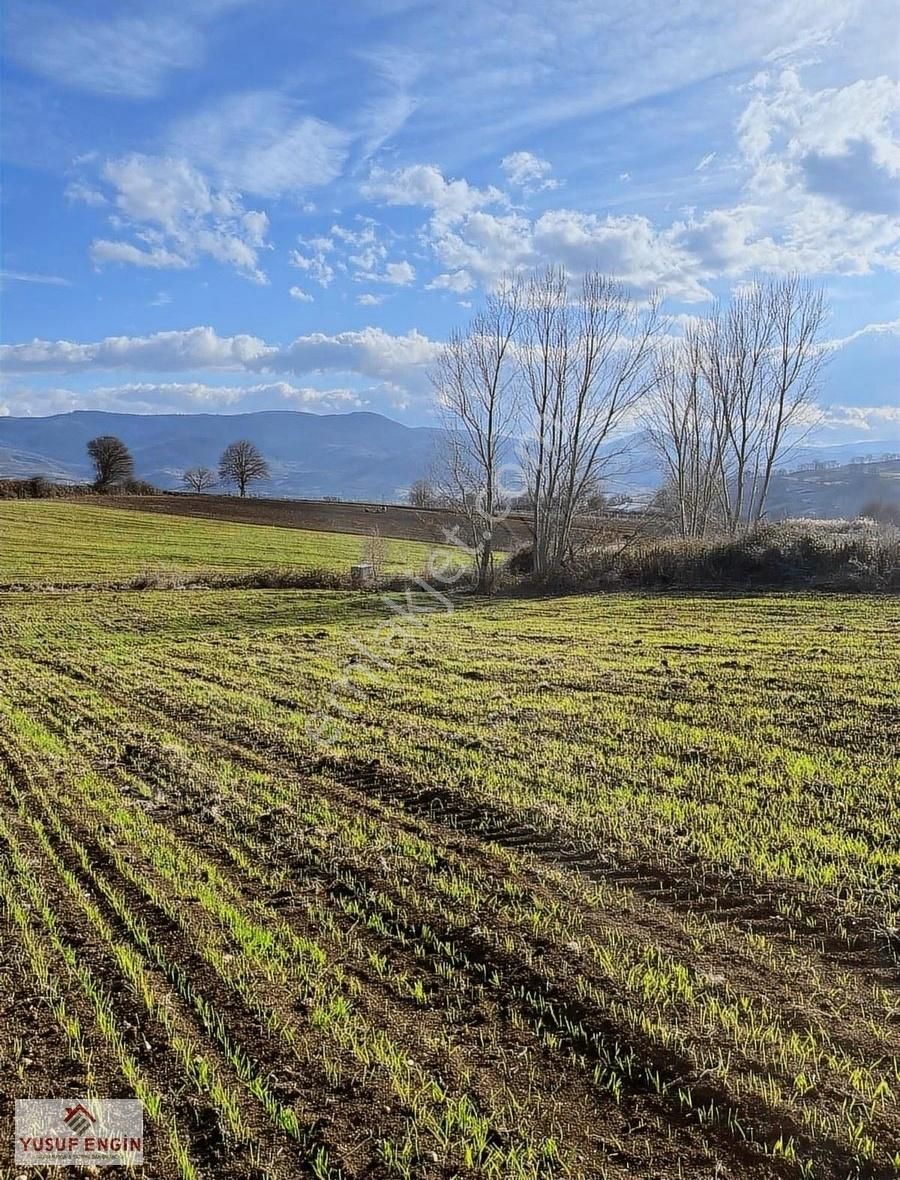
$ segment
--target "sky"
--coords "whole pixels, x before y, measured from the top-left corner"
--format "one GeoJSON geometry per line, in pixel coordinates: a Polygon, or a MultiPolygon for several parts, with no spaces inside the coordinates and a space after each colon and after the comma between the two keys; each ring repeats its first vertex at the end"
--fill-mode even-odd
{"type": "Polygon", "coordinates": [[[7,0],[3,17],[2,130],[2,363],[0,414],[43,415],[84,408],[152,412],[236,412],[256,409],[373,410],[413,425],[435,420],[429,368],[451,329],[463,326],[502,273],[563,262],[574,275],[594,267],[619,278],[641,299],[658,290],[674,326],[704,312],[751,278],[799,271],[824,286],[831,310],[825,334],[829,356],[820,392],[824,426],[834,438],[900,438],[900,135],[900,25],[895,0],[686,0],[664,5],[655,0],[275,0],[7,0]]]}

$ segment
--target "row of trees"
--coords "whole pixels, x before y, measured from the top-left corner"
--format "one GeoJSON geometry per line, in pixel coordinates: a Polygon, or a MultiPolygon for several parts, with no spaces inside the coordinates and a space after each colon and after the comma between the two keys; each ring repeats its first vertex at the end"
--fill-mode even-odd
{"type": "MultiPolygon", "coordinates": [[[[87,450],[95,472],[94,486],[97,490],[106,491],[116,487],[125,487],[134,480],[134,460],[126,444],[116,436],[102,436],[88,441],[87,450]]],[[[248,440],[238,440],[228,445],[221,455],[218,468],[218,479],[223,484],[237,488],[240,496],[244,497],[249,485],[271,477],[268,464],[256,445],[248,440]]],[[[216,474],[208,467],[198,466],[186,470],[181,478],[184,486],[196,492],[206,491],[216,485],[216,474]]]]}
{"type": "MultiPolygon", "coordinates": [[[[268,464],[256,445],[248,440],[239,440],[230,444],[223,452],[219,462],[218,477],[219,482],[236,487],[241,497],[245,497],[247,489],[251,484],[270,479],[270,470],[268,464]]],[[[182,481],[187,488],[196,492],[208,491],[217,484],[215,471],[202,465],[186,470],[183,474],[182,481]]]]}
{"type": "Polygon", "coordinates": [[[441,494],[467,515],[481,589],[487,589],[493,578],[495,525],[514,496],[528,504],[532,519],[534,571],[549,579],[572,559],[580,519],[601,491],[604,476],[624,455],[616,441],[625,427],[643,424],[665,467],[678,527],[683,536],[701,536],[715,529],[732,533],[762,518],[774,467],[805,418],[823,355],[816,340],[826,312],[822,295],[797,277],[752,285],[706,318],[692,322],[677,341],[660,313],[658,299],[640,303],[618,282],[594,271],[574,285],[563,267],[551,267],[538,275],[504,281],[465,330],[452,334],[432,376],[447,433],[448,453],[435,477],[441,494]]]}
{"type": "Polygon", "coordinates": [[[652,395],[643,420],[667,474],[665,493],[671,498],[682,537],[701,537],[714,530],[733,534],[762,520],[773,474],[786,450],[810,424],[816,382],[825,354],[816,341],[826,313],[822,294],[797,277],[754,286],[736,295],[729,306],[687,326],[682,340],[660,351],[656,359],[652,395]]]}

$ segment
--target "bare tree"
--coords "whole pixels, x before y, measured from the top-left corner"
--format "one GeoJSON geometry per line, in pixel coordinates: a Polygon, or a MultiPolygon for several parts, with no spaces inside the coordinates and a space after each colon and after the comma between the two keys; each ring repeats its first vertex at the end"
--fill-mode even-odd
{"type": "Polygon", "coordinates": [[[811,422],[815,385],[825,356],[817,340],[826,312],[822,292],[794,276],[780,280],[754,283],[688,331],[682,344],[669,351],[657,367],[657,378],[645,420],[678,502],[682,536],[700,536],[716,526],[733,533],[762,519],[774,471],[811,422]]]}
{"type": "Polygon", "coordinates": [[[770,285],[767,290],[767,312],[772,324],[772,347],[767,366],[766,406],[761,434],[761,452],[755,466],[750,511],[751,520],[756,523],[762,518],[774,470],[797,440],[790,435],[809,432],[818,379],[826,356],[818,338],[828,313],[823,291],[795,275],[770,285]]]}
{"type": "Polygon", "coordinates": [[[616,454],[613,438],[619,428],[653,385],[653,360],[660,328],[657,299],[641,309],[617,281],[592,271],[584,276],[574,299],[565,269],[551,267],[528,283],[520,355],[529,405],[526,465],[533,519],[535,572],[546,578],[559,571],[573,556],[577,518],[600,492],[603,476],[616,454]]]}
{"type": "Polygon", "coordinates": [[[439,357],[433,377],[447,436],[447,456],[440,478],[448,501],[462,513],[467,524],[469,547],[474,558],[478,589],[485,593],[492,588],[494,572],[494,537],[499,515],[506,510],[501,486],[504,449],[509,443],[517,412],[515,337],[521,314],[521,285],[515,280],[503,282],[497,292],[488,297],[484,310],[475,316],[466,332],[454,332],[439,357]]]}
{"type": "Polygon", "coordinates": [[[690,327],[682,341],[659,351],[656,361],[654,387],[645,407],[643,418],[645,429],[661,462],[665,478],[663,494],[656,499],[656,511],[664,511],[684,539],[706,535],[718,512],[720,433],[716,405],[712,403],[708,386],[703,377],[700,354],[701,341],[697,329],[690,327]]]}
{"type": "Polygon", "coordinates": [[[222,482],[236,486],[241,497],[245,496],[247,487],[254,482],[268,479],[270,475],[269,466],[256,445],[248,440],[239,440],[228,445],[220,458],[219,467],[219,476],[222,482]]]}
{"type": "Polygon", "coordinates": [[[434,506],[437,498],[437,494],[431,482],[421,477],[411,485],[408,492],[408,504],[413,507],[420,508],[426,508],[434,506]]]}
{"type": "Polygon", "coordinates": [[[88,441],[87,450],[95,471],[94,487],[101,491],[113,486],[123,483],[133,478],[134,466],[131,454],[124,442],[115,436],[101,436],[88,441]]]}
{"type": "Polygon", "coordinates": [[[200,493],[216,485],[216,474],[209,468],[205,466],[197,466],[185,470],[182,477],[182,482],[185,487],[195,492],[200,493]]]}
{"type": "Polygon", "coordinates": [[[780,280],[756,282],[734,297],[727,310],[718,309],[704,324],[701,361],[718,416],[717,439],[719,450],[719,494],[725,526],[732,533],[763,518],[772,472],[793,440],[790,434],[806,426],[816,381],[824,356],[817,339],[826,314],[822,292],[795,276],[780,280]]]}

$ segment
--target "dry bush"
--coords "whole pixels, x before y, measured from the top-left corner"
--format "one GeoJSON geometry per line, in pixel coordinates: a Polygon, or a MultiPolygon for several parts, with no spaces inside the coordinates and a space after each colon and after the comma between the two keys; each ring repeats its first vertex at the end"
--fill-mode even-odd
{"type": "Polygon", "coordinates": [[[735,537],[687,540],[675,539],[638,540],[629,545],[605,546],[586,555],[580,565],[571,569],[550,588],[559,590],[617,588],[743,589],[769,587],[798,587],[854,591],[900,591],[900,530],[861,519],[854,522],[796,521],[757,527],[735,537]]]}

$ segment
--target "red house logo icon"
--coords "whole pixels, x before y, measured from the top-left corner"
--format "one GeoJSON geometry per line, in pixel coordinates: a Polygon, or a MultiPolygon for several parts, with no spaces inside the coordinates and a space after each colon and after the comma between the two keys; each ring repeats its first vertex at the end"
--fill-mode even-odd
{"type": "Polygon", "coordinates": [[[75,1134],[82,1136],[90,1129],[92,1123],[97,1122],[92,1112],[81,1103],[73,1107],[66,1108],[64,1121],[75,1134]]]}

